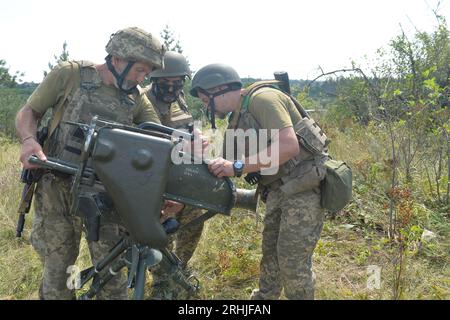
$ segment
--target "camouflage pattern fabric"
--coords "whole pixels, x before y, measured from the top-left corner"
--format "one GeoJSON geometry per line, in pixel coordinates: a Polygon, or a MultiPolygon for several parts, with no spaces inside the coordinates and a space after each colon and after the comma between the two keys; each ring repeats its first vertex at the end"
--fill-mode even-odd
{"type": "MultiPolygon", "coordinates": [[[[263,256],[260,265],[260,274],[259,289],[253,291],[250,299],[278,299],[283,289],[287,299],[314,299],[314,275],[312,271],[312,257],[313,251],[319,239],[323,224],[324,212],[320,204],[321,195],[318,188],[310,188],[305,191],[304,183],[294,175],[290,175],[308,168],[308,164],[306,160],[311,154],[300,150],[302,160],[292,168],[288,168],[289,161],[282,165],[276,175],[263,175],[259,185],[268,186],[269,192],[267,197],[262,246],[263,256]],[[280,189],[281,181],[285,184],[290,181],[293,186],[288,190],[284,187],[284,192],[280,189]]],[[[252,99],[247,109],[240,109],[240,117],[231,119],[229,128],[252,129],[276,128],[282,129],[297,122],[301,117],[289,97],[274,89],[264,88],[252,99]]],[[[246,156],[250,156],[248,148],[244,151],[246,156]]],[[[315,181],[319,183],[320,177],[315,181]]]]}
{"type": "Polygon", "coordinates": [[[320,237],[324,218],[324,211],[320,205],[320,193],[312,190],[290,196],[286,196],[280,189],[269,191],[267,200],[262,243],[262,259],[260,265],[260,272],[259,289],[252,291],[251,300],[279,299],[283,288],[286,299],[301,300],[314,300],[314,274],[312,270],[312,259],[313,251],[320,237]]]}
{"type": "Polygon", "coordinates": [[[118,31],[111,36],[110,40],[106,46],[106,51],[110,54],[129,61],[140,61],[152,65],[157,68],[163,68],[163,58],[165,51],[164,47],[157,38],[154,37],[149,33],[142,29],[135,27],[127,28],[118,31]]]}
{"type": "MultiPolygon", "coordinates": [[[[69,210],[71,181],[67,178],[59,177],[47,172],[39,181],[35,193],[33,227],[31,237],[31,243],[39,255],[44,266],[44,271],[40,291],[40,298],[46,300],[75,299],[75,291],[67,285],[70,275],[67,268],[75,264],[79,251],[80,239],[84,228],[82,220],[79,216],[72,216],[68,214],[69,210]]],[[[96,242],[89,242],[88,244],[93,264],[101,260],[108,252],[122,237],[124,231],[116,224],[101,220],[100,231],[100,240],[96,242]]],[[[128,299],[125,274],[121,273],[112,278],[97,295],[97,299],[128,299]]]]}
{"type": "Polygon", "coordinates": [[[91,62],[81,61],[81,84],[70,97],[70,101],[65,108],[60,124],[55,135],[50,144],[49,150],[49,154],[63,160],[71,162],[78,163],[80,156],[71,150],[82,150],[84,142],[84,135],[78,127],[64,123],[68,121],[89,124],[92,118],[96,115],[101,119],[105,119],[127,125],[133,125],[133,112],[135,105],[132,95],[131,97],[119,92],[119,97],[107,94],[101,89],[102,80],[91,62]]]}
{"type": "Polygon", "coordinates": [[[162,124],[166,126],[178,129],[187,129],[189,124],[193,122],[192,116],[187,109],[187,105],[184,96],[183,91],[174,103],[167,103],[163,101],[157,99],[152,89],[152,84],[143,89],[153,106],[162,124]]]}
{"type": "MultiPolygon", "coordinates": [[[[45,174],[37,184],[35,200],[35,212],[33,220],[32,243],[42,260],[44,267],[41,289],[41,299],[75,299],[74,291],[67,287],[67,280],[69,276],[66,269],[75,263],[79,250],[80,239],[84,228],[83,223],[80,217],[70,215],[70,200],[71,178],[45,174]]],[[[60,126],[50,140],[48,154],[57,158],[75,163],[79,163],[80,153],[84,140],[84,134],[78,127],[64,123],[66,121],[79,122],[88,124],[94,115],[99,115],[102,119],[110,120],[129,125],[133,125],[134,96],[128,96],[115,90],[113,94],[105,92],[101,79],[92,63],[84,61],[80,63],[81,84],[69,97],[69,101],[65,107],[60,126]]],[[[121,227],[112,221],[108,222],[102,215],[100,226],[99,242],[89,242],[89,249],[93,264],[101,260],[122,237],[121,227]]],[[[123,275],[116,275],[96,296],[100,299],[128,299],[126,279],[123,275]]]]}
{"type": "MultiPolygon", "coordinates": [[[[176,102],[168,103],[157,99],[153,92],[151,85],[144,88],[147,95],[158,115],[160,120],[163,125],[179,129],[187,129],[187,125],[193,121],[192,117],[185,106],[184,94],[180,94],[176,102]]],[[[193,255],[201,236],[203,228],[203,223],[202,223],[180,231],[169,237],[169,244],[168,249],[172,251],[179,257],[182,262],[182,266],[186,274],[190,272],[187,268],[187,264],[193,255]]],[[[153,280],[151,298],[169,300],[180,299],[184,290],[170,280],[167,274],[157,267],[152,270],[153,280]]],[[[184,209],[178,214],[176,218],[181,225],[183,225],[203,214],[203,211],[186,205],[184,209]]]]}
{"type": "MultiPolygon", "coordinates": [[[[181,266],[186,276],[190,276],[191,270],[186,266],[194,253],[202,234],[204,224],[200,223],[185,230],[181,230],[170,236],[168,249],[174,252],[182,262],[181,266]]],[[[153,279],[151,297],[152,299],[169,300],[183,299],[186,298],[184,294],[186,292],[180,286],[173,282],[165,272],[158,267],[152,268],[152,275],[153,279]]],[[[183,225],[202,215],[204,211],[187,206],[177,215],[177,220],[183,225]]]]}

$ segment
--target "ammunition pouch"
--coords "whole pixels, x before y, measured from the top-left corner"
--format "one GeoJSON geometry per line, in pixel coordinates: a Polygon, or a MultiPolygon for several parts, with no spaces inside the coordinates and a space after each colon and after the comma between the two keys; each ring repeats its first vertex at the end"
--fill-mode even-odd
{"type": "Polygon", "coordinates": [[[85,134],[82,128],[78,126],[68,125],[70,124],[61,123],[55,131],[55,134],[51,138],[49,142],[49,156],[56,157],[61,160],[72,163],[79,163],[81,155],[85,138],[85,134]],[[69,138],[65,142],[65,143],[61,148],[58,144],[58,136],[61,135],[64,130],[69,130],[68,134],[69,138]]]}
{"type": "Polygon", "coordinates": [[[326,173],[326,169],[324,165],[325,161],[329,158],[325,155],[319,155],[312,158],[314,159],[303,161],[300,164],[293,168],[289,174],[280,178],[279,187],[281,191],[287,195],[291,195],[315,189],[320,187],[320,183],[324,178],[326,173]]]}
{"type": "Polygon", "coordinates": [[[281,177],[267,184],[268,190],[274,190],[280,188],[287,196],[314,189],[319,189],[321,181],[325,178],[326,170],[324,163],[328,160],[328,156],[325,152],[329,140],[314,120],[307,118],[303,118],[293,127],[299,142],[300,153],[295,157],[288,161],[280,167],[281,173],[281,177]]]}
{"type": "Polygon", "coordinates": [[[307,150],[313,155],[317,155],[325,152],[326,147],[329,142],[326,136],[321,129],[313,119],[307,118],[303,118],[294,126],[294,130],[297,136],[299,143],[307,150]]]}
{"type": "Polygon", "coordinates": [[[321,185],[321,205],[323,208],[332,212],[336,212],[342,210],[350,201],[352,197],[352,170],[345,162],[336,160],[330,160],[325,161],[326,176],[321,185]]]}
{"type": "Polygon", "coordinates": [[[80,127],[73,127],[70,136],[64,147],[64,149],[63,153],[65,152],[69,152],[70,154],[81,155],[81,150],[82,150],[85,138],[85,135],[83,131],[80,127]]]}

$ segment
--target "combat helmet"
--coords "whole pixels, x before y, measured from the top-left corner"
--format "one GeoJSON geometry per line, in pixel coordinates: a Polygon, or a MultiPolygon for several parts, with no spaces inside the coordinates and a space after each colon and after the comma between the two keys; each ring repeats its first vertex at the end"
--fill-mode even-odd
{"type": "Polygon", "coordinates": [[[237,72],[230,66],[223,64],[211,64],[205,66],[196,72],[192,80],[192,84],[190,92],[191,95],[198,98],[198,92],[200,92],[208,97],[208,106],[206,109],[206,115],[209,119],[212,125],[212,129],[216,129],[215,120],[215,105],[214,98],[231,91],[239,90],[242,86],[241,80],[237,72]],[[212,93],[206,91],[219,86],[227,86],[219,91],[212,93]]]}
{"type": "Polygon", "coordinates": [[[198,97],[198,90],[203,91],[223,85],[228,85],[232,90],[236,90],[242,88],[242,83],[240,78],[237,72],[233,68],[229,66],[224,64],[220,64],[216,63],[207,65],[197,71],[192,80],[192,85],[190,90],[190,94],[195,97],[198,97]]]}
{"type": "Polygon", "coordinates": [[[106,46],[106,50],[108,54],[129,61],[137,61],[150,64],[155,68],[161,68],[164,66],[163,62],[163,58],[165,51],[164,47],[157,38],[154,37],[149,33],[137,27],[131,27],[120,30],[113,34],[112,34],[110,39],[106,46]]]}
{"type": "Polygon", "coordinates": [[[181,54],[177,52],[173,51],[167,51],[164,56],[164,68],[155,70],[149,74],[150,80],[151,78],[172,77],[182,77],[186,76],[191,78],[191,71],[189,67],[188,63],[185,57],[181,54]]]}

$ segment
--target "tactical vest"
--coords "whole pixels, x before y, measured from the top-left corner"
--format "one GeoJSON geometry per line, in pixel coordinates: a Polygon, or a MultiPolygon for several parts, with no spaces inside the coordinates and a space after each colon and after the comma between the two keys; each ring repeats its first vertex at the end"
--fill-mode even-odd
{"type": "Polygon", "coordinates": [[[154,107],[162,124],[166,126],[178,129],[188,129],[189,124],[193,123],[193,119],[191,114],[189,113],[187,104],[184,98],[184,94],[185,93],[181,92],[176,101],[172,103],[167,103],[163,101],[158,100],[151,89],[151,85],[145,88],[147,96],[154,107]]]}
{"type": "MultiPolygon", "coordinates": [[[[48,155],[67,161],[78,163],[79,161],[85,137],[85,132],[78,126],[66,123],[67,121],[86,124],[90,124],[91,119],[96,115],[101,119],[117,122],[126,125],[132,125],[133,121],[133,113],[135,106],[135,101],[136,95],[127,95],[118,90],[116,95],[113,96],[100,90],[102,86],[102,80],[92,62],[84,61],[71,62],[74,64],[74,73],[78,69],[80,73],[80,83],[78,87],[75,85],[73,90],[69,95],[66,103],[62,105],[63,113],[57,128],[50,138],[48,155]]],[[[54,109],[53,117],[56,112],[54,109]]]]}
{"type": "MultiPolygon", "coordinates": [[[[307,114],[292,96],[288,95],[291,99],[293,103],[302,116],[301,120],[292,127],[296,133],[299,143],[300,151],[299,155],[291,159],[279,167],[278,173],[273,175],[262,175],[260,183],[265,186],[275,185],[279,187],[300,176],[305,176],[305,179],[295,184],[302,184],[302,186],[296,186],[292,189],[299,190],[302,188],[311,189],[318,186],[325,174],[325,169],[322,164],[328,159],[326,152],[328,141],[326,136],[314,121],[307,114]]],[[[275,89],[281,91],[279,88],[274,86],[279,81],[261,81],[253,84],[248,87],[243,91],[240,109],[233,116],[230,122],[229,128],[233,129],[254,130],[258,131],[261,126],[250,112],[248,107],[252,98],[256,92],[260,93],[264,90],[270,90],[275,89]]],[[[245,157],[249,156],[248,143],[246,143],[245,149],[245,157]]],[[[271,144],[269,140],[268,146],[271,144]]]]}

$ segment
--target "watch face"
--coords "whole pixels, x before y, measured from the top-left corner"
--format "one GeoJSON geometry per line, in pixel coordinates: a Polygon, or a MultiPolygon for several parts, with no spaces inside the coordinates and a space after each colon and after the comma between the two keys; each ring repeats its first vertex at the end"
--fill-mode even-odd
{"type": "Polygon", "coordinates": [[[241,161],[237,161],[234,163],[234,167],[238,170],[243,168],[243,163],[241,161]]]}

